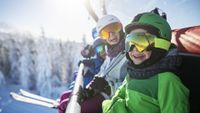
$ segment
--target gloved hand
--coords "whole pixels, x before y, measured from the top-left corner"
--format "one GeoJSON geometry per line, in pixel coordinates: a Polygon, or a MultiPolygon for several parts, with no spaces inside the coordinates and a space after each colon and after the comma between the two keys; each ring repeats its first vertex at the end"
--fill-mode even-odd
{"type": "Polygon", "coordinates": [[[97,92],[103,92],[109,95],[110,95],[111,91],[110,87],[108,83],[105,79],[101,77],[95,76],[92,81],[88,84],[87,88],[92,89],[97,92]]]}
{"type": "Polygon", "coordinates": [[[81,55],[85,58],[89,58],[95,55],[95,52],[92,46],[93,45],[88,45],[90,44],[86,45],[87,46],[82,49],[84,50],[81,50],[81,55]]]}
{"type": "Polygon", "coordinates": [[[80,98],[80,102],[82,102],[88,98],[93,97],[95,94],[94,90],[90,90],[86,88],[84,88],[81,92],[80,98]]]}
{"type": "Polygon", "coordinates": [[[80,60],[78,64],[78,67],[82,62],[85,66],[90,67],[94,67],[95,63],[94,65],[94,61],[87,59],[83,60],[80,60]]]}

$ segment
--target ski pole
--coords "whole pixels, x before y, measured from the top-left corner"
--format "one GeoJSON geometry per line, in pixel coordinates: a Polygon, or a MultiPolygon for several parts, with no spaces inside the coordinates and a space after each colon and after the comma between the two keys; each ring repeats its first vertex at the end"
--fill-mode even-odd
{"type": "Polygon", "coordinates": [[[81,113],[81,109],[80,102],[79,104],[81,92],[83,88],[83,79],[84,69],[84,65],[82,62],[79,67],[78,73],[76,78],[74,87],[70,97],[70,99],[67,107],[65,113],[81,113]]]}

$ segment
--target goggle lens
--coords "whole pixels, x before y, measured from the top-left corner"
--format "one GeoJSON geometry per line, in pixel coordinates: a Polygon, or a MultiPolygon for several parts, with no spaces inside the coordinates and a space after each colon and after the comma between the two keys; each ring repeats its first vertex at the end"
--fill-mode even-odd
{"type": "Polygon", "coordinates": [[[106,27],[102,29],[100,33],[100,37],[104,39],[108,39],[110,37],[110,33],[116,33],[120,32],[120,31],[122,28],[121,24],[117,23],[112,23],[114,24],[110,24],[106,27]]]}
{"type": "Polygon", "coordinates": [[[127,50],[126,51],[128,52],[131,46],[137,47],[135,48],[140,52],[142,52],[146,49],[151,45],[154,43],[154,39],[157,37],[154,35],[152,35],[148,33],[130,33],[132,34],[128,34],[126,38],[126,43],[128,47],[126,47],[127,50]]]}
{"type": "Polygon", "coordinates": [[[104,46],[97,46],[95,49],[97,53],[100,53],[105,52],[104,46]]]}

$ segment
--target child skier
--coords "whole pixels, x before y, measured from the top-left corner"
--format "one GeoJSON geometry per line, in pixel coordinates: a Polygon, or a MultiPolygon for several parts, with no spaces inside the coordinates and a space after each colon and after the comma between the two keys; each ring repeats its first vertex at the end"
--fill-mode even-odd
{"type": "Polygon", "coordinates": [[[188,99],[189,91],[182,83],[178,76],[176,76],[177,72],[176,68],[180,65],[180,60],[176,53],[176,48],[174,48],[170,42],[171,38],[171,29],[168,23],[164,18],[157,14],[150,12],[139,14],[133,19],[133,21],[125,27],[126,33],[126,56],[128,60],[127,67],[128,74],[125,80],[115,94],[111,100],[107,100],[103,102],[103,112],[106,113],[189,113],[189,108],[188,99]]]}

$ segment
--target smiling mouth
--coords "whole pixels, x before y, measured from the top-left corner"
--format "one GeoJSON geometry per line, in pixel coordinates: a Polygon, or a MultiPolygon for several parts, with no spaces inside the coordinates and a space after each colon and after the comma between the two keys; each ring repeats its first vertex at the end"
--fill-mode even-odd
{"type": "Polygon", "coordinates": [[[133,55],[134,58],[139,59],[143,58],[145,56],[143,55],[133,55]]]}
{"type": "Polygon", "coordinates": [[[117,38],[114,38],[109,41],[116,42],[117,40],[117,38]]]}

